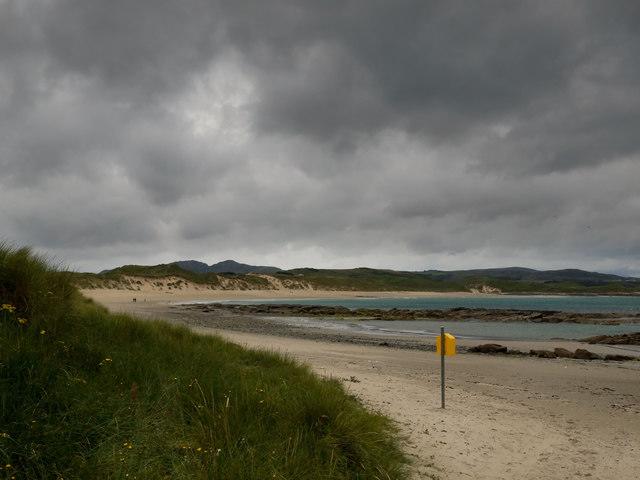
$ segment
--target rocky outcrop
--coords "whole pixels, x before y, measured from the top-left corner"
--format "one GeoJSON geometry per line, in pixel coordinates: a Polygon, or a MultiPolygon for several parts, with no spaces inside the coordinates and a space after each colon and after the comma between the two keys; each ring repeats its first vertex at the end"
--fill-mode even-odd
{"type": "Polygon", "coordinates": [[[509,355],[519,356],[523,356],[527,355],[527,353],[516,349],[508,349],[506,353],[509,355]]]}
{"type": "Polygon", "coordinates": [[[636,332],[632,333],[615,335],[601,335],[585,338],[580,341],[591,344],[625,345],[640,345],[640,332],[636,332]]]}
{"type": "Polygon", "coordinates": [[[562,358],[573,358],[574,354],[574,353],[564,348],[555,348],[554,351],[557,357],[562,358]]]}
{"type": "Polygon", "coordinates": [[[577,349],[574,353],[573,358],[577,359],[594,360],[598,359],[602,359],[603,358],[599,355],[593,352],[589,351],[585,349],[577,349]]]}
{"type": "Polygon", "coordinates": [[[407,320],[424,319],[458,321],[471,319],[482,321],[517,322],[550,323],[568,323],[605,324],[631,322],[640,322],[640,314],[598,313],[585,313],[550,311],[501,309],[466,308],[462,307],[445,310],[425,309],[385,309],[368,308],[350,309],[340,306],[303,305],[295,304],[262,304],[240,305],[213,303],[215,304],[192,305],[188,308],[209,312],[221,311],[237,314],[249,314],[295,316],[314,316],[360,318],[365,318],[383,320],[407,320]]]}
{"type": "Polygon", "coordinates": [[[477,353],[493,354],[500,353],[507,353],[507,347],[499,344],[484,344],[473,347],[471,347],[467,350],[470,352],[477,353]]]}
{"type": "Polygon", "coordinates": [[[539,357],[540,358],[555,358],[558,356],[555,352],[547,350],[536,350],[532,349],[531,351],[530,349],[530,355],[539,357]]]}
{"type": "Polygon", "coordinates": [[[627,361],[636,360],[636,357],[629,356],[625,355],[615,354],[609,354],[605,355],[604,359],[610,361],[627,361]]]}
{"type": "MultiPolygon", "coordinates": [[[[540,358],[546,358],[550,359],[557,358],[566,358],[586,360],[598,360],[603,359],[602,356],[585,349],[577,349],[574,353],[564,348],[555,348],[554,351],[541,349],[531,349],[528,356],[534,356],[540,358]]],[[[468,348],[467,351],[472,353],[495,354],[520,355],[526,355],[526,353],[518,350],[513,350],[509,349],[505,346],[498,344],[488,343],[490,344],[483,344],[468,348]]],[[[640,360],[640,358],[625,355],[613,354],[607,354],[603,360],[614,361],[625,361],[640,360]]]]}

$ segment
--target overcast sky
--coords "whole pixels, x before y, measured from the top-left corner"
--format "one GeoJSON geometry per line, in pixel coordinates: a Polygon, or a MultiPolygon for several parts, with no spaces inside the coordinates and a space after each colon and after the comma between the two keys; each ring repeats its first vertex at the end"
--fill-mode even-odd
{"type": "Polygon", "coordinates": [[[228,258],[255,264],[328,267],[372,266],[416,270],[520,265],[543,269],[573,267],[640,276],[640,1],[362,1],[56,0],[0,0],[0,237],[19,245],[29,244],[78,270],[94,271],[127,263],[149,264],[191,258],[211,263],[228,258]]]}

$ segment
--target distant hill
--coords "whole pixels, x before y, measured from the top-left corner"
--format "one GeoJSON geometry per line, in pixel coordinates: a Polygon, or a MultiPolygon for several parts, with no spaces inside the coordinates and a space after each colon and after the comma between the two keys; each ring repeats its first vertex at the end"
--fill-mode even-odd
{"type": "Polygon", "coordinates": [[[463,279],[473,277],[482,277],[507,280],[542,282],[577,282],[585,284],[603,284],[611,282],[638,281],[639,279],[630,277],[626,277],[610,274],[606,274],[575,269],[566,269],[541,271],[533,269],[520,267],[509,267],[505,268],[495,268],[449,271],[427,270],[420,273],[437,278],[449,280],[463,279]]]}
{"type": "Polygon", "coordinates": [[[478,291],[486,293],[495,292],[518,294],[640,294],[640,279],[573,269],[542,271],[519,267],[505,268],[448,271],[430,270],[420,272],[400,271],[365,268],[345,269],[325,269],[303,268],[278,272],[277,277],[290,276],[321,289],[378,291],[478,291]]]}
{"type": "Polygon", "coordinates": [[[212,274],[225,274],[246,275],[251,273],[272,274],[279,273],[281,269],[271,266],[257,266],[241,263],[231,260],[227,260],[210,265],[196,260],[185,260],[169,263],[150,266],[138,265],[126,265],[112,269],[102,271],[97,275],[112,275],[117,274],[147,276],[151,276],[155,277],[172,275],[183,276],[188,273],[191,279],[192,274],[208,276],[212,274]]]}
{"type": "Polygon", "coordinates": [[[186,270],[196,273],[227,273],[242,274],[255,273],[272,274],[282,270],[272,266],[258,266],[241,263],[231,260],[222,261],[211,265],[201,262],[193,260],[188,260],[184,261],[179,261],[172,263],[186,270]]]}
{"type": "Polygon", "coordinates": [[[258,266],[245,264],[230,260],[226,260],[209,266],[210,272],[219,273],[235,273],[239,274],[256,273],[264,273],[266,274],[275,273],[281,270],[280,268],[269,266],[258,266]]]}
{"type": "Polygon", "coordinates": [[[206,263],[194,260],[186,260],[182,261],[173,262],[173,264],[178,266],[183,269],[195,273],[208,273],[210,267],[206,263]]]}
{"type": "Polygon", "coordinates": [[[97,274],[76,274],[77,284],[93,288],[107,284],[115,288],[124,281],[122,276],[154,278],[178,277],[199,284],[204,284],[213,289],[305,289],[351,291],[412,291],[461,292],[520,294],[562,294],[595,295],[617,294],[626,295],[640,295],[640,278],[628,277],[574,269],[553,270],[543,271],[519,267],[480,269],[448,271],[435,270],[415,271],[401,271],[368,268],[334,269],[303,268],[284,270],[269,266],[255,266],[228,260],[211,265],[193,260],[187,260],[166,264],[150,266],[127,265],[97,274]],[[264,274],[260,278],[252,273],[264,274]]]}

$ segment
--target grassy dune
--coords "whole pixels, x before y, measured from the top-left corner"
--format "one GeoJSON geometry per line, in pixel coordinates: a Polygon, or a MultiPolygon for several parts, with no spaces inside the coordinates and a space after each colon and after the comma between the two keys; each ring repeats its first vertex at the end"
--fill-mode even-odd
{"type": "Polygon", "coordinates": [[[83,273],[72,273],[75,284],[82,288],[102,288],[111,286],[113,288],[136,288],[126,277],[135,277],[161,281],[171,277],[177,277],[193,283],[217,289],[224,288],[223,281],[225,280],[235,284],[242,289],[271,289],[269,282],[260,276],[228,273],[224,274],[206,273],[196,273],[186,270],[174,264],[162,264],[154,266],[146,266],[128,265],[101,274],[83,273]]]}
{"type": "Polygon", "coordinates": [[[395,428],[387,418],[367,411],[335,381],[321,379],[293,361],[276,354],[246,350],[215,337],[203,337],[161,322],[143,322],[124,315],[113,315],[79,295],[71,283],[70,275],[55,270],[26,250],[0,246],[0,478],[245,479],[384,479],[405,477],[406,460],[398,446],[395,428]]]}
{"type": "Polygon", "coordinates": [[[344,269],[325,269],[303,268],[277,272],[270,275],[197,273],[185,270],[176,264],[162,264],[153,266],[127,265],[101,274],[81,273],[74,274],[74,282],[81,288],[97,288],[136,289],[131,278],[143,278],[166,282],[168,277],[180,278],[212,289],[267,290],[275,288],[274,282],[288,289],[308,289],[339,291],[417,291],[453,292],[489,289],[510,294],[582,294],[601,295],[605,294],[640,295],[640,280],[577,270],[563,270],[546,272],[530,271],[526,269],[494,269],[445,272],[441,271],[409,272],[366,268],[344,269]]]}

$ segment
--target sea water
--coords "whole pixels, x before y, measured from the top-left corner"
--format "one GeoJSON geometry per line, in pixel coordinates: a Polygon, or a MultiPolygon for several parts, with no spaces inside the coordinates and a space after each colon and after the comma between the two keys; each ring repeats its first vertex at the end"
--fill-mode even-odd
{"type": "Polygon", "coordinates": [[[564,339],[580,339],[597,335],[610,335],[640,331],[640,324],[601,325],[597,324],[580,324],[566,323],[552,324],[521,322],[460,321],[456,322],[422,320],[408,321],[374,321],[362,321],[362,327],[373,332],[423,335],[430,336],[439,335],[440,326],[444,326],[445,330],[461,338],[478,338],[502,340],[529,339],[533,340],[564,339]]]}
{"type": "Polygon", "coordinates": [[[279,317],[267,317],[272,321],[303,328],[308,327],[337,332],[367,334],[375,335],[379,334],[395,336],[417,336],[434,337],[439,335],[440,327],[444,326],[446,331],[461,339],[494,340],[543,340],[560,339],[575,340],[597,335],[609,335],[634,332],[640,331],[640,324],[601,325],[597,324],[584,324],[562,323],[558,324],[515,322],[503,322],[468,320],[461,321],[431,320],[395,320],[391,321],[377,320],[355,320],[347,319],[343,320],[330,317],[279,317]]]}
{"type": "MultiPolygon", "coordinates": [[[[442,325],[446,330],[462,338],[508,340],[579,339],[596,335],[610,335],[640,331],[640,317],[638,323],[614,325],[559,323],[501,322],[468,320],[462,321],[430,320],[368,320],[354,321],[329,318],[281,317],[282,321],[302,327],[312,327],[340,331],[348,330],[362,333],[396,335],[423,335],[428,337],[438,335],[442,325]]],[[[554,310],[570,312],[613,312],[633,314],[640,313],[640,297],[624,296],[502,296],[446,297],[437,297],[377,298],[287,299],[232,301],[228,303],[243,304],[261,303],[276,304],[342,306],[352,309],[361,308],[398,309],[448,309],[460,307],[473,308],[539,310],[554,310]]]]}

